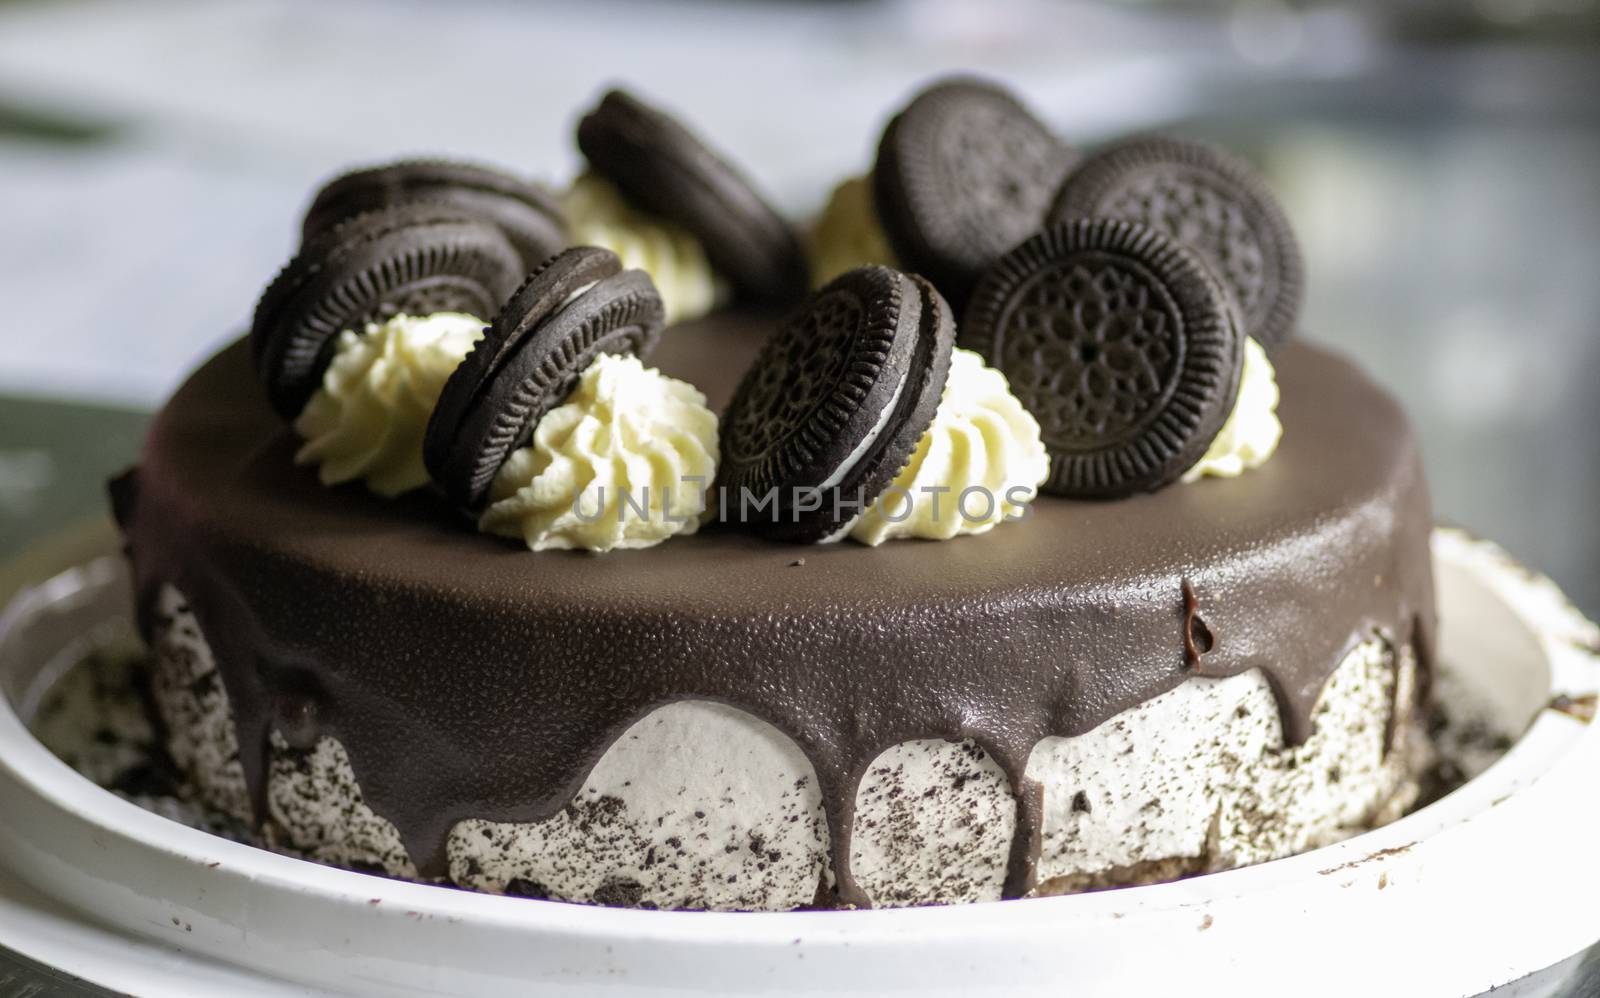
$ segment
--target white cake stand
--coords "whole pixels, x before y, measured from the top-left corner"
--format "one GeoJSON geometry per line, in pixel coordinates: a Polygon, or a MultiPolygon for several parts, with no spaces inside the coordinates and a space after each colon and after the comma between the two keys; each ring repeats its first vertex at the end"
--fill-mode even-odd
{"type": "Polygon", "coordinates": [[[1456,679],[1493,703],[1499,723],[1524,734],[1494,766],[1443,799],[1375,832],[1289,859],[1168,884],[1056,898],[907,910],[749,914],[631,911],[481,895],[335,870],[227,841],[145,812],[81,777],[33,739],[22,722],[43,686],[89,640],[129,625],[126,579],[104,531],[69,548],[76,567],[18,593],[0,623],[0,945],[112,989],[157,994],[679,995],[686,993],[821,995],[1340,995],[1374,993],[1446,998],[1475,995],[1562,962],[1600,940],[1600,865],[1594,859],[1600,808],[1600,727],[1588,724],[1600,682],[1600,630],[1575,611],[1551,581],[1521,568],[1494,545],[1442,530],[1433,538],[1442,625],[1440,657],[1456,679]]]}

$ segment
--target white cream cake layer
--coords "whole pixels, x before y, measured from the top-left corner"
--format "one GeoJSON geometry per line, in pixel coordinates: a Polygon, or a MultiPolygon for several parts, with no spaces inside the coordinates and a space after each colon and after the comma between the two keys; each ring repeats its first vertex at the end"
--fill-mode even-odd
{"type": "MultiPolygon", "coordinates": [[[[1225,679],[1194,678],[1080,736],[1044,739],[1031,755],[1026,775],[1044,788],[1039,894],[1147,882],[1265,861],[1335,841],[1398,816],[1415,794],[1414,658],[1375,639],[1352,650],[1332,676],[1316,709],[1314,734],[1302,746],[1284,746],[1277,707],[1266,679],[1257,671],[1225,679]],[[1401,718],[1389,747],[1391,710],[1401,718]]],[[[550,819],[528,823],[459,822],[448,841],[450,880],[462,887],[575,901],[663,908],[783,910],[811,904],[827,877],[827,829],[814,773],[798,747],[769,724],[735,708],[699,700],[663,706],[635,723],[602,757],[571,804],[550,819]]],[[[998,765],[973,743],[924,740],[895,745],[873,762],[858,792],[850,862],[861,887],[880,907],[999,899],[1016,818],[1015,800],[998,765]]],[[[276,731],[270,739],[267,844],[323,862],[414,878],[418,875],[393,825],[366,805],[342,745],[325,735],[309,750],[295,750],[276,731]]],[[[248,810],[231,713],[208,646],[181,593],[168,585],[161,591],[153,688],[172,754],[203,800],[236,817],[248,810]]]]}

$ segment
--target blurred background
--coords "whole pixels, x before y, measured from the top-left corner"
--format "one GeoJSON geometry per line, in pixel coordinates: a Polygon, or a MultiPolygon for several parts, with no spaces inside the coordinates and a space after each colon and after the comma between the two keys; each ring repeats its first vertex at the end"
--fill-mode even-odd
{"type": "Polygon", "coordinates": [[[1193,4],[982,0],[783,2],[606,0],[560,5],[510,2],[21,2],[0,0],[0,555],[101,506],[103,476],[133,459],[147,414],[196,362],[243,328],[261,288],[293,249],[299,214],[315,185],[344,166],[422,152],[485,160],[563,183],[576,167],[571,124],[607,82],[624,81],[680,112],[747,167],[795,215],[816,209],[834,182],[867,166],[885,117],[928,76],[959,67],[1006,79],[1073,142],[1088,146],[1123,131],[1159,127],[1223,140],[1268,170],[1298,227],[1309,266],[1305,335],[1351,352],[1407,404],[1422,434],[1439,516],[1500,540],[1520,557],[1554,575],[1591,612],[1600,611],[1600,12],[1597,0],[1415,0],[1371,6],[1255,0],[1193,4]]]}

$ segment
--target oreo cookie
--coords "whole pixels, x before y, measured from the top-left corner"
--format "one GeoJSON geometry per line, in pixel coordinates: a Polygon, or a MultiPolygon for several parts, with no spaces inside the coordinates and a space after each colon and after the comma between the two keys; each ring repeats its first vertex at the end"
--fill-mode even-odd
{"type": "Polygon", "coordinates": [[[952,77],[922,91],[890,121],[881,139],[873,172],[875,205],[882,225],[899,259],[910,269],[928,277],[959,308],[976,279],[999,256],[1038,229],[1074,154],[1006,89],[975,79],[952,77]]]}
{"type": "Polygon", "coordinates": [[[960,345],[977,352],[1006,375],[1014,394],[1039,422],[1052,467],[1043,490],[1059,496],[1106,499],[1154,490],[1175,480],[1201,458],[1231,412],[1238,391],[1244,339],[1232,297],[1194,252],[1154,229],[1115,219],[1088,219],[1051,225],[998,260],[976,287],[961,330],[960,345]]]}
{"type": "Polygon", "coordinates": [[[1166,137],[1145,137],[1122,141],[1087,158],[1064,182],[1049,213],[1053,222],[1086,217],[1115,217],[1156,229],[1194,249],[1237,300],[1246,333],[1270,351],[1294,334],[1296,328],[1304,279],[1299,247],[1288,218],[1268,186],[1248,164],[1208,144],[1166,137]]]}
{"type": "Polygon", "coordinates": [[[566,401],[583,372],[601,353],[646,355],[653,348],[664,325],[664,307],[653,283],[643,270],[622,270],[620,261],[610,250],[575,246],[537,268],[511,296],[478,343],[448,379],[428,425],[424,441],[424,461],[433,480],[453,503],[470,514],[483,508],[496,473],[514,451],[528,442],[540,418],[566,401]]]}
{"type": "Polygon", "coordinates": [[[380,322],[400,313],[423,315],[447,310],[480,316],[494,314],[524,273],[522,260],[501,231],[478,215],[438,203],[418,202],[398,205],[350,218],[313,237],[269,285],[258,302],[249,336],[256,367],[275,409],[286,419],[295,419],[315,392],[332,357],[337,335],[344,330],[362,331],[368,322],[380,322]]]}
{"type": "Polygon", "coordinates": [[[633,205],[680,224],[698,239],[715,269],[730,280],[738,293],[747,298],[775,303],[799,300],[808,285],[807,263],[797,234],[743,175],[674,118],[621,90],[612,90],[578,123],[577,144],[593,169],[616,185],[633,205]]]}
{"type": "Polygon", "coordinates": [[[566,221],[555,199],[536,183],[485,166],[437,160],[409,160],[349,172],[329,182],[317,192],[302,222],[302,241],[309,241],[344,219],[389,206],[418,201],[438,202],[476,213],[500,227],[530,269],[567,246],[566,221]]]}
{"type": "Polygon", "coordinates": [[[722,418],[718,482],[727,519],[771,538],[808,544],[832,538],[877,499],[903,469],[933,419],[948,375],[954,336],[953,314],[930,282],[880,265],[849,271],[815,293],[805,305],[779,325],[740,384],[722,418]]]}

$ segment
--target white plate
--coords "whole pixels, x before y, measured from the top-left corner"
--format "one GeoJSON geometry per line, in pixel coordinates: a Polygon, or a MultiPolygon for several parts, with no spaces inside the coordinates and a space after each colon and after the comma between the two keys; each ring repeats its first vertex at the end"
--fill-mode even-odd
{"type": "Polygon", "coordinates": [[[1517,566],[1493,545],[1440,531],[1434,541],[1442,626],[1441,655],[1462,681],[1491,694],[1502,719],[1528,731],[1500,761],[1454,794],[1385,828],[1290,859],[1168,884],[1057,898],[906,910],[748,914],[630,911],[490,896],[400,882],[324,867],[222,840],[147,812],[84,780],[31,737],[19,716],[52,672],[100,628],[126,628],[126,585],[119,558],[102,557],[19,594],[0,622],[0,867],[57,907],[196,958],[207,973],[252,972],[257,978],[361,995],[538,993],[555,995],[720,993],[969,995],[1283,994],[1302,996],[1378,993],[1449,997],[1472,995],[1562,961],[1600,939],[1600,865],[1594,861],[1594,831],[1600,823],[1600,728],[1545,706],[1559,693],[1573,698],[1600,690],[1600,635],[1549,582],[1517,566]]]}

